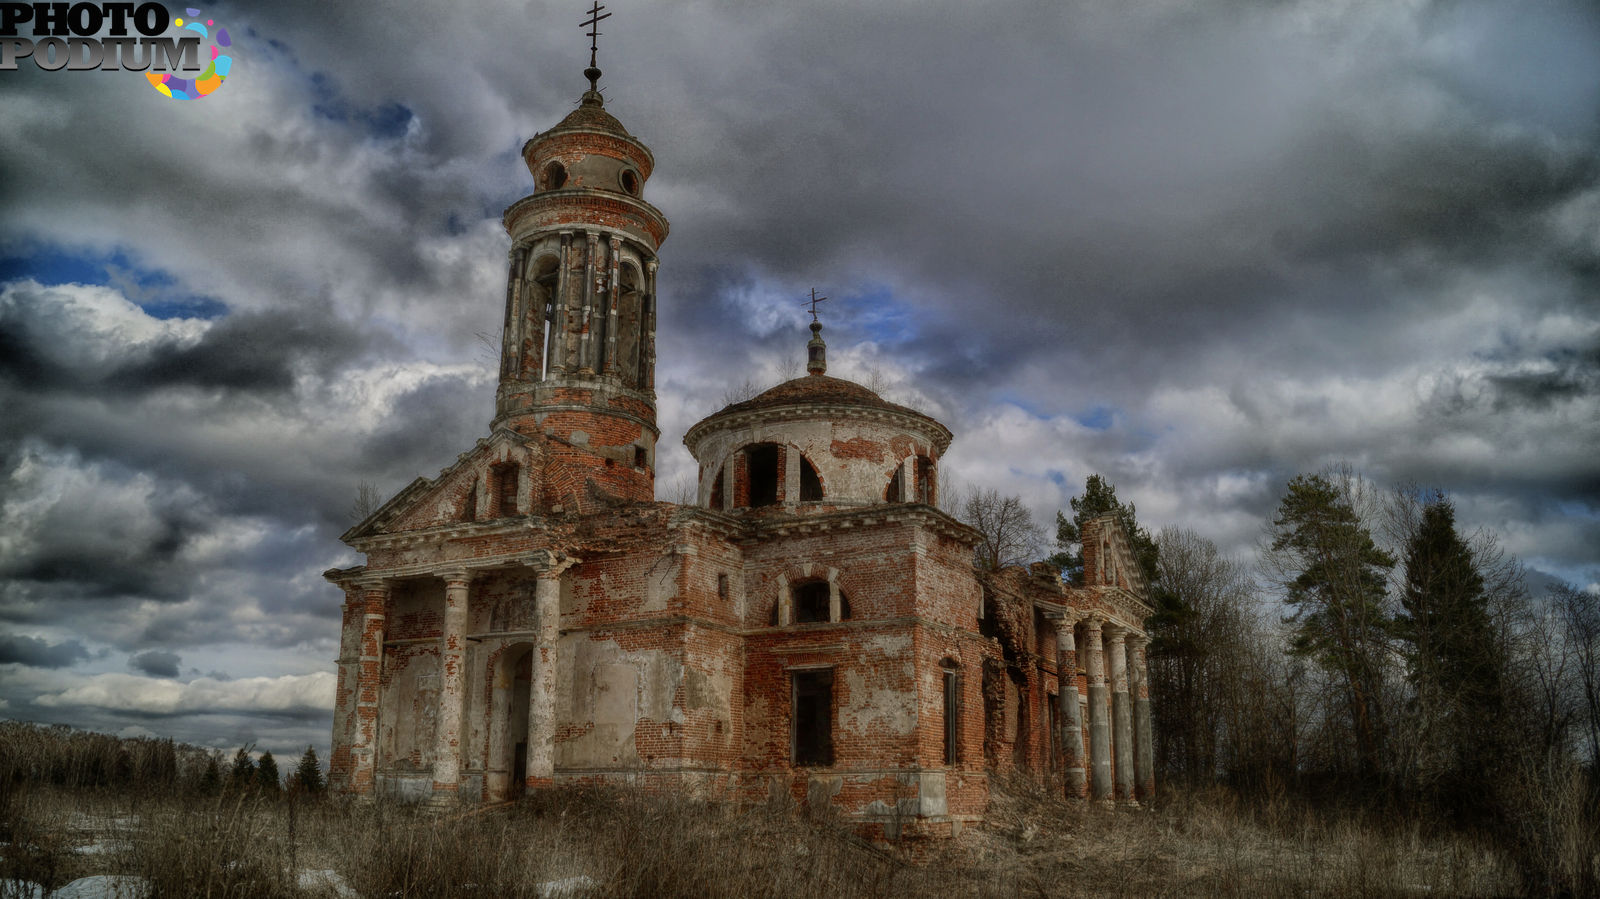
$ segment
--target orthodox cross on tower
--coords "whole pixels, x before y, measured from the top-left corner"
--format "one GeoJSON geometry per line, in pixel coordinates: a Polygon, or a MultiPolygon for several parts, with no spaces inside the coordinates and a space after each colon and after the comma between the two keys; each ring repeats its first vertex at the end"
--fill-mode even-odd
{"type": "Polygon", "coordinates": [[[602,72],[598,69],[596,60],[597,46],[597,38],[602,33],[597,29],[600,21],[611,16],[611,13],[600,13],[606,7],[595,0],[589,13],[591,17],[580,24],[591,29],[586,33],[591,39],[591,56],[589,67],[583,72],[591,83],[591,90],[597,90],[597,84],[602,72]]]}

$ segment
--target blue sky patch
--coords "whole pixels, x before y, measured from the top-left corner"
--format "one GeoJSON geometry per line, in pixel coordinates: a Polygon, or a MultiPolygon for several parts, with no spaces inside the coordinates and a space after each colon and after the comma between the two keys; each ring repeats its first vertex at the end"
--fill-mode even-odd
{"type": "Polygon", "coordinates": [[[217,299],[183,290],[169,273],[140,266],[121,250],[104,253],[73,252],[59,247],[47,247],[23,254],[0,257],[0,282],[30,278],[44,285],[81,284],[110,287],[118,290],[152,317],[160,319],[186,318],[215,319],[225,314],[229,308],[217,299]]]}

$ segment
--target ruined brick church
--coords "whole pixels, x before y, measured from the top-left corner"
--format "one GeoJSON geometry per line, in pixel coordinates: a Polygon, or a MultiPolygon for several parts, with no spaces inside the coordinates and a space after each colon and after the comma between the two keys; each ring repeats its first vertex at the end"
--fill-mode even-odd
{"type": "Polygon", "coordinates": [[[650,151],[604,108],[592,60],[580,107],[522,148],[536,188],[503,214],[510,245],[500,378],[490,432],[433,479],[419,478],[342,537],[367,563],[324,575],[345,591],[330,782],[349,793],[441,802],[504,800],[551,783],[592,782],[678,788],[752,802],[783,792],[882,834],[949,834],[983,816],[994,772],[1018,769],[1088,798],[1132,804],[1153,794],[1151,731],[1142,622],[1151,611],[1123,531],[1109,515],[1082,528],[1086,586],[1067,586],[1049,565],[984,572],[973,567],[976,532],[936,508],[940,462],[953,436],[940,422],[828,373],[820,324],[812,323],[806,374],[719,411],[691,427],[683,439],[700,466],[696,504],[655,502],[657,262],[669,222],[642,197],[655,162],[650,151]]]}

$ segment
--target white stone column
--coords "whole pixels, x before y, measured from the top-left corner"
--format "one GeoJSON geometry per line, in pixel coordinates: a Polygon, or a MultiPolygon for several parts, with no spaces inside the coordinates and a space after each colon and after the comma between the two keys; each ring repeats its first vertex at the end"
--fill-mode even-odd
{"type": "Polygon", "coordinates": [[[532,681],[530,687],[525,785],[531,788],[553,785],[557,663],[559,644],[560,572],[542,572],[536,579],[535,599],[537,636],[532,659],[532,681]]]}
{"type": "Polygon", "coordinates": [[[445,581],[444,610],[439,659],[440,677],[439,703],[435,739],[433,788],[436,800],[453,800],[459,788],[459,775],[462,759],[461,737],[464,695],[465,637],[471,574],[463,570],[447,572],[442,575],[445,581]]]}
{"type": "Polygon", "coordinates": [[[799,503],[801,488],[801,462],[802,454],[798,447],[787,444],[784,448],[784,505],[791,509],[799,503]]]}
{"type": "Polygon", "coordinates": [[[1115,797],[1121,802],[1134,803],[1133,737],[1126,647],[1126,628],[1118,626],[1109,630],[1112,713],[1112,735],[1115,763],[1115,797]]]}
{"type": "Polygon", "coordinates": [[[618,302],[619,298],[617,287],[619,276],[621,236],[613,233],[609,238],[608,245],[609,249],[606,282],[604,290],[606,317],[603,372],[611,376],[616,373],[617,335],[619,320],[618,302]]]}
{"type": "Polygon", "coordinates": [[[1102,618],[1095,614],[1084,623],[1088,654],[1086,670],[1088,686],[1088,701],[1091,769],[1090,774],[1090,798],[1110,801],[1113,797],[1108,699],[1102,638],[1102,618]]]}
{"type": "Polygon", "coordinates": [[[567,351],[569,323],[569,296],[571,289],[568,273],[571,262],[573,231],[560,231],[559,264],[555,297],[552,302],[553,314],[550,323],[549,357],[546,362],[546,369],[550,377],[555,377],[568,371],[573,367],[567,351]]]}
{"type": "Polygon", "coordinates": [[[336,663],[338,673],[328,783],[330,790],[341,793],[351,791],[352,753],[356,731],[357,703],[359,695],[360,655],[364,624],[364,593],[358,585],[346,583],[341,585],[345,592],[345,601],[343,605],[340,650],[336,663]]]}
{"type": "Polygon", "coordinates": [[[593,330],[595,326],[594,305],[596,298],[597,277],[596,262],[599,234],[593,231],[586,231],[585,280],[583,285],[578,357],[578,369],[580,373],[593,374],[595,352],[593,330]]]}
{"type": "Polygon", "coordinates": [[[1077,661],[1074,632],[1075,619],[1066,617],[1056,621],[1057,655],[1059,741],[1062,752],[1066,796],[1074,799],[1083,797],[1086,785],[1083,731],[1076,675],[1077,661]]]}
{"type": "Polygon", "coordinates": [[[1135,741],[1135,785],[1137,798],[1144,802],[1152,801],[1155,792],[1153,762],[1153,732],[1146,651],[1149,641],[1145,635],[1135,635],[1129,641],[1133,656],[1131,663],[1134,735],[1135,741]]]}
{"type": "Polygon", "coordinates": [[[654,377],[655,369],[655,338],[657,314],[656,285],[656,275],[659,264],[658,259],[652,258],[645,262],[646,274],[646,294],[650,303],[645,342],[641,350],[645,354],[646,366],[645,377],[641,379],[640,389],[644,390],[653,389],[655,385],[654,377]]]}
{"type": "Polygon", "coordinates": [[[380,579],[362,583],[362,625],[357,675],[356,718],[351,748],[351,769],[349,785],[351,792],[370,795],[375,788],[375,767],[380,715],[381,684],[387,609],[390,591],[388,584],[380,579]]]}

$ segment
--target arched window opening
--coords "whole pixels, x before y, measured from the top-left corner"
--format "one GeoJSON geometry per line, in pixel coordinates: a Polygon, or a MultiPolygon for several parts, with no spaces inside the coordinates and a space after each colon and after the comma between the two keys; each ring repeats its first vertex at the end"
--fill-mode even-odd
{"type": "Polygon", "coordinates": [[[616,373],[626,387],[639,387],[638,371],[638,361],[641,344],[641,279],[637,267],[631,262],[626,262],[621,267],[618,278],[617,314],[618,322],[618,332],[616,336],[617,354],[614,364],[616,373]]]}
{"type": "Polygon", "coordinates": [[[926,456],[918,456],[916,463],[917,502],[934,506],[937,502],[937,492],[935,476],[935,465],[932,459],[926,456]]]}
{"type": "Polygon", "coordinates": [[[794,623],[813,623],[830,621],[830,584],[825,581],[813,581],[797,586],[794,590],[794,623]]]}
{"type": "Polygon", "coordinates": [[[884,494],[884,500],[887,502],[899,502],[901,498],[901,467],[897,466],[889,482],[884,494]]]}
{"type": "Polygon", "coordinates": [[[779,497],[779,448],[774,444],[755,444],[744,449],[748,482],[749,506],[753,508],[775,504],[779,497]]]}
{"type": "Polygon", "coordinates": [[[492,466],[491,472],[494,502],[493,513],[495,517],[507,517],[518,514],[517,501],[519,489],[519,467],[513,463],[492,466]]]}
{"type": "Polygon", "coordinates": [[[542,168],[538,183],[538,187],[542,190],[557,190],[565,185],[567,177],[567,172],[563,164],[553,159],[542,168]]]}
{"type": "Polygon", "coordinates": [[[647,338],[650,328],[650,319],[652,307],[651,297],[647,294],[641,296],[639,319],[639,349],[637,353],[637,371],[635,385],[641,388],[646,388],[650,385],[649,372],[648,343],[647,338]]]}
{"type": "Polygon", "coordinates": [[[478,487],[476,479],[470,487],[464,499],[460,517],[462,521],[470,522],[476,520],[477,516],[477,499],[478,487]]]}
{"type": "Polygon", "coordinates": [[[824,499],[824,493],[821,481],[814,467],[805,457],[801,455],[800,462],[800,502],[818,502],[824,499]]]}
{"type": "Polygon", "coordinates": [[[527,305],[528,315],[528,327],[524,334],[525,348],[521,351],[526,355],[533,347],[537,347],[537,355],[528,367],[530,373],[542,380],[547,374],[550,363],[550,351],[554,338],[552,322],[559,278],[559,260],[554,256],[543,256],[535,264],[531,279],[534,289],[527,305]]]}

